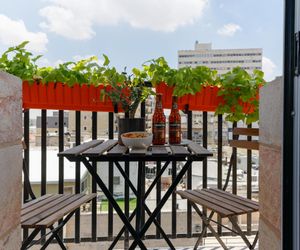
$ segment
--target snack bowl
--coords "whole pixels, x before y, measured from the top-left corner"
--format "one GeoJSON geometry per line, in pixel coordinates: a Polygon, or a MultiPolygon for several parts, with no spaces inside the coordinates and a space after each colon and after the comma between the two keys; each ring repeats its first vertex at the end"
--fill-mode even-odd
{"type": "Polygon", "coordinates": [[[129,148],[140,149],[145,149],[149,147],[151,145],[153,137],[153,134],[146,132],[139,131],[135,131],[133,132],[123,133],[121,136],[121,137],[123,144],[129,148]]]}

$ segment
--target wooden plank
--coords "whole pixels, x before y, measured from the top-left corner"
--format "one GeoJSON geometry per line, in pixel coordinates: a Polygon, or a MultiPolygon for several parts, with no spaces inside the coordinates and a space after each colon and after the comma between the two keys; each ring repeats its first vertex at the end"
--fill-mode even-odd
{"type": "Polygon", "coordinates": [[[195,190],[189,190],[186,192],[188,192],[199,198],[203,200],[205,200],[213,205],[218,207],[218,209],[216,211],[218,212],[220,208],[225,209],[229,211],[231,211],[232,214],[241,214],[246,213],[245,211],[235,207],[230,204],[220,202],[218,199],[211,197],[207,196],[205,193],[199,192],[195,190]]]}
{"type": "Polygon", "coordinates": [[[98,145],[102,143],[103,143],[104,140],[93,140],[82,144],[69,149],[62,152],[58,153],[58,156],[65,156],[76,155],[80,154],[85,151],[98,145]]]}
{"type": "Polygon", "coordinates": [[[232,200],[227,198],[220,194],[209,192],[208,190],[204,189],[202,190],[195,190],[196,192],[200,192],[212,198],[217,200],[221,203],[223,203],[228,204],[241,210],[245,212],[245,213],[254,211],[253,210],[253,209],[245,205],[240,202],[232,201],[232,200]]]}
{"type": "Polygon", "coordinates": [[[177,191],[178,194],[183,198],[185,198],[192,202],[197,203],[195,204],[200,204],[205,207],[214,211],[218,211],[218,212],[221,216],[226,217],[230,215],[233,215],[232,211],[230,211],[215,205],[206,200],[200,198],[190,193],[189,190],[185,190],[187,191],[177,191]]]}
{"type": "Polygon", "coordinates": [[[162,156],[164,155],[166,156],[170,153],[167,150],[166,146],[152,146],[150,149],[152,153],[153,156],[162,156]]]}
{"type": "Polygon", "coordinates": [[[111,149],[107,152],[107,155],[117,156],[124,155],[128,150],[128,148],[124,146],[118,144],[116,145],[111,149]]]}
{"type": "Polygon", "coordinates": [[[91,194],[89,195],[85,195],[78,199],[62,209],[59,210],[54,214],[36,224],[37,227],[44,227],[48,228],[49,227],[54,223],[64,216],[70,213],[78,208],[82,205],[90,201],[98,195],[94,194],[91,194]]]}
{"type": "Polygon", "coordinates": [[[259,203],[255,201],[239,196],[232,194],[231,194],[228,192],[223,191],[218,189],[210,188],[211,189],[206,189],[210,192],[219,193],[221,195],[222,195],[235,202],[239,202],[251,208],[256,211],[260,210],[259,209],[259,203]]]}
{"type": "Polygon", "coordinates": [[[129,155],[136,155],[134,156],[138,155],[141,155],[142,156],[147,154],[148,153],[148,149],[132,149],[130,150],[129,151],[129,155]]]}
{"type": "Polygon", "coordinates": [[[70,194],[68,195],[60,195],[55,197],[55,199],[50,200],[49,202],[25,214],[21,216],[21,223],[22,223],[34,217],[38,216],[43,213],[46,213],[51,209],[64,201],[68,199],[73,195],[70,194]]]}
{"type": "MultiPolygon", "coordinates": [[[[49,196],[44,198],[46,199],[42,199],[37,202],[36,203],[34,199],[32,202],[28,203],[26,207],[22,207],[21,213],[21,217],[22,216],[34,210],[44,206],[52,201],[57,199],[60,195],[59,194],[49,196]]],[[[43,197],[47,195],[42,196],[43,197]]]]}
{"type": "MultiPolygon", "coordinates": [[[[71,204],[75,201],[85,195],[82,194],[78,194],[74,195],[70,195],[69,197],[58,204],[49,208],[25,221],[22,222],[22,227],[26,228],[28,227],[33,228],[39,222],[47,218],[58,211],[71,204]]],[[[57,218],[60,219],[62,218],[57,218]]]]}
{"type": "Polygon", "coordinates": [[[259,150],[259,144],[257,140],[252,141],[240,140],[231,140],[230,139],[229,144],[231,147],[242,148],[252,150],[259,150]]]}
{"type": "Polygon", "coordinates": [[[91,148],[82,153],[83,156],[89,156],[87,157],[97,156],[101,155],[107,151],[108,151],[114,147],[117,143],[117,140],[108,140],[93,148],[91,148]]]}
{"type": "Polygon", "coordinates": [[[259,129],[257,128],[234,128],[233,131],[233,135],[238,135],[253,136],[259,136],[259,129]]]}
{"type": "Polygon", "coordinates": [[[190,154],[188,150],[183,146],[177,145],[170,145],[171,150],[173,155],[176,156],[186,156],[190,154]]]}
{"type": "Polygon", "coordinates": [[[188,148],[196,155],[209,156],[213,156],[213,154],[206,149],[200,145],[195,143],[195,142],[189,140],[188,143],[188,148]]]}
{"type": "Polygon", "coordinates": [[[28,207],[33,205],[34,204],[39,202],[52,196],[54,194],[47,194],[42,196],[40,197],[39,197],[36,199],[30,201],[26,203],[22,204],[22,210],[28,207]]]}

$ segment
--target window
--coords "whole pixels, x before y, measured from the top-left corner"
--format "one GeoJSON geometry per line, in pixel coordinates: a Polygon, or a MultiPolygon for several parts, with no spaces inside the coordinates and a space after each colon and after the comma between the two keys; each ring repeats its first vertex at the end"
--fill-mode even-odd
{"type": "Polygon", "coordinates": [[[85,127],[84,125],[84,131],[88,130],[87,129],[86,125],[85,127]]]}
{"type": "Polygon", "coordinates": [[[120,177],[118,176],[114,176],[113,179],[113,184],[115,185],[119,185],[120,183],[120,177]]]}

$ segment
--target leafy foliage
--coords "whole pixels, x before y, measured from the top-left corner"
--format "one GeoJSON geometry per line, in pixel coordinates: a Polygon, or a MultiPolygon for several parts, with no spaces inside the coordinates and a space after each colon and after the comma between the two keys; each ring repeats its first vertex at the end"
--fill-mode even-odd
{"type": "MultiPolygon", "coordinates": [[[[127,116],[128,115],[131,118],[133,118],[140,103],[145,100],[151,94],[155,94],[150,87],[146,86],[145,81],[147,74],[144,72],[136,68],[133,69],[131,75],[129,75],[125,72],[119,73],[114,67],[110,68],[108,64],[110,62],[106,60],[105,66],[108,68],[103,72],[104,82],[106,87],[102,91],[102,96],[106,95],[110,97],[110,98],[114,104],[121,104],[122,108],[127,116]]],[[[105,55],[103,56],[108,59],[105,55]]]]}
{"type": "Polygon", "coordinates": [[[262,71],[256,70],[253,71],[253,75],[251,75],[241,68],[237,67],[231,71],[221,76],[220,80],[221,84],[221,87],[218,93],[218,95],[223,97],[224,103],[219,104],[215,114],[226,114],[226,120],[234,122],[235,121],[242,121],[249,124],[258,120],[259,118],[259,103],[258,96],[259,88],[265,84],[263,77],[264,75],[262,71]],[[243,107],[242,103],[247,103],[247,105],[243,107]],[[247,110],[243,110],[246,108],[247,110]]]}
{"type": "Polygon", "coordinates": [[[173,94],[179,97],[188,94],[194,94],[200,91],[202,86],[211,85],[216,85],[218,81],[217,76],[217,71],[209,69],[208,67],[203,66],[199,66],[195,68],[187,67],[176,69],[170,68],[168,64],[164,58],[160,57],[161,58],[150,60],[143,64],[144,70],[148,74],[149,80],[155,86],[160,83],[163,82],[167,83],[168,86],[174,87],[174,91],[173,94]]]}
{"type": "Polygon", "coordinates": [[[1,70],[19,77],[24,80],[31,82],[33,82],[36,77],[37,73],[37,68],[36,61],[42,56],[33,56],[31,52],[29,52],[25,49],[26,45],[30,42],[27,41],[23,41],[20,45],[14,47],[10,47],[8,50],[3,53],[0,59],[0,70],[1,70]],[[13,54],[12,58],[10,58],[11,54],[13,54]]]}
{"type": "Polygon", "coordinates": [[[238,67],[229,72],[218,77],[216,71],[204,66],[199,66],[194,68],[188,67],[177,69],[171,68],[163,57],[147,61],[142,65],[142,69],[134,68],[130,74],[123,72],[118,72],[116,68],[109,66],[110,62],[109,58],[104,54],[104,64],[98,65],[98,58],[95,56],[76,62],[68,62],[60,64],[56,67],[43,67],[39,68],[36,63],[42,55],[35,56],[25,48],[29,41],[26,41],[17,46],[11,47],[3,53],[0,59],[0,70],[4,71],[19,77],[23,80],[32,83],[35,81],[45,84],[49,82],[61,82],[71,87],[76,83],[81,85],[83,84],[99,86],[104,85],[105,87],[101,93],[102,97],[109,96],[115,105],[121,105],[122,108],[129,117],[133,117],[140,103],[145,100],[148,96],[154,93],[150,87],[145,84],[150,81],[154,87],[160,83],[164,82],[169,86],[174,88],[173,94],[177,96],[183,96],[187,94],[195,94],[201,90],[202,86],[215,85],[220,87],[219,95],[223,97],[224,103],[219,104],[215,114],[225,114],[228,121],[243,121],[248,124],[258,120],[259,101],[257,95],[260,86],[264,85],[263,72],[256,70],[251,75],[241,68],[238,67]],[[249,106],[241,105],[248,102],[249,106]],[[248,107],[251,110],[244,110],[248,107]]]}

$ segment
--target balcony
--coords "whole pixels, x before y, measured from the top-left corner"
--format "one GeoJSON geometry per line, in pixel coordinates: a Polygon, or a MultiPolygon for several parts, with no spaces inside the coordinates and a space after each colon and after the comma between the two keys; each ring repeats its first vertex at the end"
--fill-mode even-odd
{"type": "MultiPolygon", "coordinates": [[[[52,125],[47,124],[47,117],[51,116],[52,110],[23,110],[23,135],[26,146],[23,156],[28,168],[31,184],[37,196],[49,193],[97,193],[97,199],[93,200],[91,204],[82,207],[64,228],[62,235],[64,242],[72,249],[107,249],[123,224],[103,195],[102,191],[98,189],[83,166],[78,163],[74,164],[57,157],[57,153],[86,141],[97,138],[109,139],[116,138],[115,129],[115,115],[111,113],[99,112],[73,111],[67,113],[63,110],[55,111],[53,117],[56,117],[52,125]],[[40,125],[36,130],[31,126],[33,117],[37,114],[40,118],[40,125]],[[107,127],[99,130],[99,126],[103,126],[103,120],[107,127]]],[[[228,146],[228,139],[232,139],[232,129],[238,125],[225,122],[221,115],[214,117],[213,113],[202,111],[204,112],[182,114],[184,133],[185,138],[194,140],[213,152],[214,156],[200,163],[194,163],[192,168],[184,177],[177,190],[191,188],[222,187],[225,181],[230,157],[234,156],[233,170],[227,190],[235,194],[251,199],[258,200],[258,176],[260,169],[258,162],[259,153],[249,150],[235,150],[228,146]]],[[[196,241],[203,226],[202,222],[190,205],[173,192],[173,194],[157,218],[169,238],[177,249],[190,249],[196,241]]],[[[124,210],[128,217],[135,206],[135,198],[128,185],[124,183],[117,170],[108,164],[97,165],[97,171],[101,172],[111,193],[119,199],[119,203],[124,210]]],[[[183,166],[178,161],[177,164],[166,170],[157,188],[153,190],[146,202],[151,211],[162,197],[166,189],[171,183],[178,170],[183,166]]],[[[144,239],[146,246],[150,249],[167,249],[166,244],[156,227],[152,225],[147,232],[144,239]]],[[[258,228],[259,221],[258,214],[239,216],[239,222],[242,226],[242,230],[252,239],[258,228]]],[[[215,225],[215,229],[223,238],[227,245],[233,249],[241,249],[245,247],[243,242],[229,231],[215,225]]],[[[156,166],[153,162],[146,162],[146,174],[142,178],[147,190],[157,173],[156,166]]],[[[208,232],[204,238],[200,249],[221,249],[217,241],[208,232]]],[[[115,249],[126,249],[132,239],[129,233],[125,231],[115,249]]],[[[136,175],[134,163],[129,168],[133,183],[136,175]]],[[[60,249],[55,240],[48,249],[60,249]]],[[[259,191],[264,195],[269,194],[268,186],[259,191]]],[[[277,214],[269,209],[268,217],[276,218],[277,214]]],[[[24,201],[29,198],[29,194],[24,189],[23,196],[24,201]]],[[[146,115],[143,109],[148,108],[141,104],[141,113],[146,115]]],[[[26,238],[28,231],[24,229],[22,237],[26,238]]],[[[269,158],[269,164],[274,163],[276,159],[269,158]]],[[[38,242],[32,249],[40,249],[38,242]]],[[[266,123],[261,122],[260,126],[265,129],[266,123]]],[[[230,228],[231,224],[224,220],[222,221],[230,228]]],[[[220,218],[214,216],[215,220],[220,222],[220,218]]],[[[269,176],[271,186],[273,177],[269,176]]],[[[11,138],[13,133],[9,129],[11,138]]],[[[269,115],[266,111],[265,118],[269,115]]],[[[18,158],[11,161],[17,162],[18,158]]]]}

